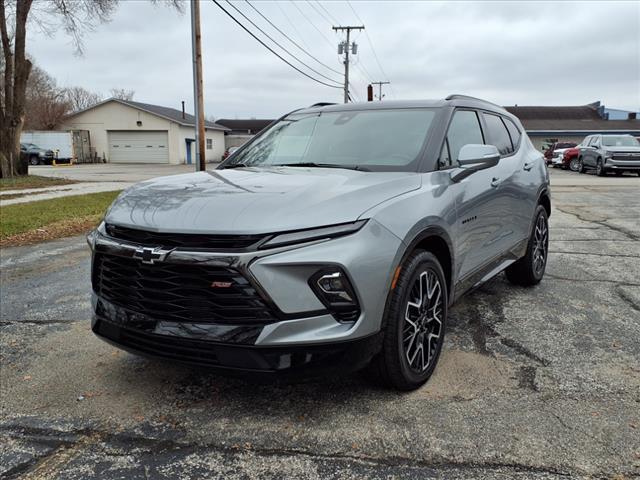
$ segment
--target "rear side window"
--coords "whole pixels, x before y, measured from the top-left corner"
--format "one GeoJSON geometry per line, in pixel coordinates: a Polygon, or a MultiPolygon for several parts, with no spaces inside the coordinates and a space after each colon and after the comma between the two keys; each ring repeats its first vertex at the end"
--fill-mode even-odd
{"type": "Polygon", "coordinates": [[[445,145],[448,145],[449,165],[458,159],[460,150],[464,145],[471,144],[485,144],[478,117],[475,111],[470,111],[460,110],[455,112],[450,124],[445,145]]]}
{"type": "Polygon", "coordinates": [[[513,148],[509,134],[505,125],[499,116],[490,114],[484,114],[484,116],[488,132],[489,144],[495,145],[501,155],[508,155],[513,153],[513,148]]]}
{"type": "Polygon", "coordinates": [[[517,150],[519,143],[520,143],[521,133],[517,126],[510,119],[502,117],[510,136],[514,151],[517,150]]]}

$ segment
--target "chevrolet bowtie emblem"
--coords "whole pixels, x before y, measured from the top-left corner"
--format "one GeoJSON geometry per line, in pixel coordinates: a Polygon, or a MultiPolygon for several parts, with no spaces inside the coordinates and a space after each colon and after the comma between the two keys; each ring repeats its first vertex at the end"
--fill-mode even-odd
{"type": "Polygon", "coordinates": [[[149,247],[140,247],[134,252],[133,257],[139,260],[143,263],[148,264],[152,264],[164,261],[167,256],[172,250],[164,250],[160,247],[153,248],[149,247]]]}

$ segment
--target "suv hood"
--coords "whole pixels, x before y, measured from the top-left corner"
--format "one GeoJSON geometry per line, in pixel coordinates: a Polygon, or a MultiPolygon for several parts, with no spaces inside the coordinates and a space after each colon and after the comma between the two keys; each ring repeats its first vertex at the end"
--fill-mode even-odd
{"type": "Polygon", "coordinates": [[[135,185],[124,191],[114,202],[105,216],[105,222],[129,227],[162,232],[236,234],[269,233],[356,221],[366,210],[389,199],[420,187],[421,175],[411,172],[364,172],[342,169],[322,168],[274,167],[270,168],[249,168],[216,170],[158,178],[135,185]]]}

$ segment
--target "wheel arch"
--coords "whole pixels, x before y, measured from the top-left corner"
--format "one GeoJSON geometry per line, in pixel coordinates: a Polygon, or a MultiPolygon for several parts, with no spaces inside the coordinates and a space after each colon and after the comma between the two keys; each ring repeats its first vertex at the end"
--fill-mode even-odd
{"type": "Polygon", "coordinates": [[[411,254],[417,250],[429,251],[434,254],[440,263],[444,272],[447,286],[449,301],[452,297],[453,287],[454,283],[453,279],[454,273],[454,256],[453,243],[449,235],[443,228],[436,226],[430,226],[417,233],[408,244],[396,268],[401,268],[405,261],[411,254]]]}
{"type": "Polygon", "coordinates": [[[551,201],[549,192],[547,189],[543,189],[539,194],[537,204],[542,205],[545,209],[547,213],[547,216],[550,217],[551,215],[551,201]]]}

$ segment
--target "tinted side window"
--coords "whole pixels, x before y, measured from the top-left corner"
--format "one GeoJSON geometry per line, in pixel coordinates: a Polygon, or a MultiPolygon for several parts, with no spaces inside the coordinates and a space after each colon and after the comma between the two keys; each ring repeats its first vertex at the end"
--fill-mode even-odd
{"type": "Polygon", "coordinates": [[[472,111],[456,111],[451,121],[447,135],[450,157],[453,162],[458,159],[460,150],[464,145],[471,144],[485,144],[477,114],[472,111]]]}
{"type": "Polygon", "coordinates": [[[498,115],[484,114],[485,121],[487,126],[489,143],[496,146],[501,155],[507,155],[513,152],[510,136],[504,124],[498,115]]]}
{"type": "Polygon", "coordinates": [[[521,133],[517,126],[511,120],[507,118],[502,118],[506,126],[510,136],[514,150],[515,151],[520,143],[521,133]]]}

